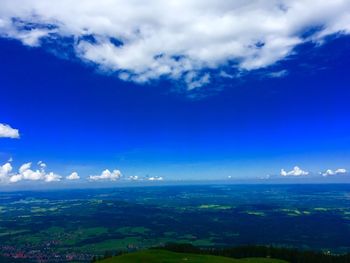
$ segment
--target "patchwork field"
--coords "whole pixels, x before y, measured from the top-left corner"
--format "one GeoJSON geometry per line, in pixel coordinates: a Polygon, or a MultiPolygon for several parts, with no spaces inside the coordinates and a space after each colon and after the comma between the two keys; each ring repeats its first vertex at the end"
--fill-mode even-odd
{"type": "Polygon", "coordinates": [[[0,255],[14,256],[23,254],[29,258],[38,258],[52,255],[63,260],[70,259],[78,259],[83,262],[87,262],[95,255],[102,255],[108,251],[124,251],[131,252],[174,242],[189,243],[199,247],[229,247],[248,244],[283,246],[339,253],[350,251],[350,185],[306,185],[301,188],[297,185],[212,185],[204,186],[142,187],[89,190],[0,193],[0,255]]]}

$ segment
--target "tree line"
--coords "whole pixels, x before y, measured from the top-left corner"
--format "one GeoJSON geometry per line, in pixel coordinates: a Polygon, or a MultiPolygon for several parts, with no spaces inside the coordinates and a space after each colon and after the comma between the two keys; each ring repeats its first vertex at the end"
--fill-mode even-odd
{"type": "Polygon", "coordinates": [[[279,259],[284,260],[291,263],[350,263],[350,253],[340,255],[336,255],[328,253],[319,252],[313,251],[307,251],[295,249],[275,247],[271,246],[254,246],[252,245],[240,246],[229,248],[199,248],[194,246],[190,244],[183,244],[171,243],[157,249],[163,249],[174,252],[185,253],[203,254],[221,256],[235,258],[258,257],[279,259]]]}

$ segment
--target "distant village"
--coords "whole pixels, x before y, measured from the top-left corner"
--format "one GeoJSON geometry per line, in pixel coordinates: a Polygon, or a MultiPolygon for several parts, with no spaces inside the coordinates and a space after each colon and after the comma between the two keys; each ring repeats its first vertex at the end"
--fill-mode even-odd
{"type": "Polygon", "coordinates": [[[74,261],[89,262],[94,256],[93,254],[83,253],[58,253],[54,251],[51,247],[51,245],[55,244],[55,240],[46,244],[46,246],[42,249],[34,249],[31,247],[24,247],[18,248],[14,246],[7,246],[9,245],[1,246],[0,244],[0,256],[13,259],[26,260],[22,262],[32,261],[41,263],[52,262],[69,262],[74,261]]]}

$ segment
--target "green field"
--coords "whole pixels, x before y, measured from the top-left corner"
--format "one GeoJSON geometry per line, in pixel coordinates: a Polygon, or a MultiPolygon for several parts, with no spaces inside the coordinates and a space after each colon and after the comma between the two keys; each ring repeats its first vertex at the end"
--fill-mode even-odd
{"type": "MultiPolygon", "coordinates": [[[[94,257],[122,252],[141,251],[174,243],[191,245],[204,250],[215,248],[230,248],[256,244],[320,252],[317,256],[322,257],[325,250],[333,254],[347,254],[350,250],[350,184],[344,185],[311,186],[301,189],[296,186],[280,186],[276,185],[256,186],[238,186],[232,185],[214,186],[175,186],[160,188],[139,187],[110,189],[63,191],[6,193],[0,191],[0,255],[15,255],[22,252],[27,256],[40,258],[44,256],[56,261],[57,256],[63,259],[67,257],[83,258],[82,262],[87,262],[94,257]],[[250,198],[253,190],[254,198],[250,198]]],[[[231,254],[237,256],[265,257],[267,255],[277,255],[281,258],[291,261],[291,256],[282,257],[283,251],[273,254],[268,251],[252,248],[248,254],[231,254]]]]}
{"type": "Polygon", "coordinates": [[[202,255],[183,253],[178,253],[162,250],[144,250],[146,251],[137,252],[114,257],[99,261],[101,263],[176,263],[180,262],[197,263],[211,262],[216,263],[286,263],[286,261],[274,259],[256,258],[235,259],[224,257],[215,256],[207,255],[202,255]]]}

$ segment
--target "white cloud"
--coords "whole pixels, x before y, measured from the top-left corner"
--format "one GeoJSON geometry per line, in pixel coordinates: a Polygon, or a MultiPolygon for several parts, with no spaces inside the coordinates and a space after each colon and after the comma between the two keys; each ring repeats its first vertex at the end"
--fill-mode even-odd
{"type": "MultiPolygon", "coordinates": [[[[46,170],[47,165],[42,161],[36,162],[37,169],[32,168],[32,162],[28,162],[23,164],[18,168],[18,172],[14,172],[10,160],[8,162],[1,166],[0,167],[0,183],[6,183],[4,184],[12,183],[16,183],[22,181],[32,181],[53,182],[57,182],[62,181],[63,177],[55,172],[52,171],[48,172],[46,170]]],[[[118,180],[122,176],[120,170],[113,170],[112,172],[106,169],[99,175],[94,175],[89,177],[90,181],[107,180],[114,181],[118,180]]],[[[73,172],[64,178],[67,180],[79,180],[80,178],[78,172],[73,172]]],[[[138,179],[137,175],[134,179],[138,179]]]]}
{"type": "Polygon", "coordinates": [[[324,176],[329,176],[341,174],[346,174],[347,172],[347,170],[342,168],[338,168],[340,169],[333,170],[329,169],[321,173],[324,176]]]}
{"type": "Polygon", "coordinates": [[[16,139],[20,138],[19,132],[18,129],[15,129],[10,126],[6,124],[0,123],[0,138],[9,138],[16,139]]]}
{"type": "Polygon", "coordinates": [[[116,181],[117,180],[121,177],[121,172],[118,170],[114,170],[111,172],[110,170],[106,169],[100,174],[102,175],[92,175],[88,178],[93,181],[104,180],[116,181]]]}
{"type": "Polygon", "coordinates": [[[37,163],[41,168],[45,169],[47,166],[44,162],[40,161],[37,163]]]}
{"type": "Polygon", "coordinates": [[[290,171],[286,171],[283,169],[281,169],[280,175],[283,176],[305,176],[309,175],[309,172],[303,170],[297,166],[296,166],[290,171]]]}
{"type": "Polygon", "coordinates": [[[11,163],[9,162],[7,163],[3,164],[5,165],[0,166],[0,183],[3,182],[4,182],[8,181],[8,177],[12,170],[13,169],[11,163]]]}
{"type": "Polygon", "coordinates": [[[155,176],[149,177],[148,175],[144,176],[140,176],[134,175],[136,176],[130,176],[126,179],[133,181],[163,181],[164,179],[164,178],[159,176],[155,176]]]}
{"type": "Polygon", "coordinates": [[[62,177],[59,175],[53,172],[46,173],[45,168],[46,168],[46,164],[41,161],[37,163],[39,167],[39,169],[34,170],[30,167],[32,167],[32,163],[31,162],[25,163],[21,165],[18,171],[18,173],[13,173],[12,171],[12,167],[10,163],[6,163],[5,165],[1,166],[0,167],[0,181],[3,182],[15,183],[21,181],[27,180],[28,181],[40,181],[51,182],[60,181],[62,177]]]}
{"type": "Polygon", "coordinates": [[[185,80],[187,84],[189,90],[191,90],[202,86],[209,83],[210,79],[210,75],[208,73],[198,78],[197,79],[198,75],[193,72],[187,74],[185,80]]]}
{"type": "Polygon", "coordinates": [[[56,182],[61,181],[62,176],[56,174],[52,172],[51,172],[45,175],[45,181],[48,182],[56,182]]]}
{"type": "Polygon", "coordinates": [[[234,62],[239,70],[253,70],[269,66],[289,55],[295,46],[310,40],[320,42],[328,35],[340,32],[347,35],[350,31],[350,2],[346,0],[327,1],[307,0],[253,0],[249,1],[239,0],[234,1],[220,0],[215,1],[203,0],[180,0],[174,1],[152,0],[147,1],[135,0],[130,1],[114,0],[86,0],[78,5],[74,0],[49,1],[45,0],[2,0],[0,4],[0,35],[17,39],[30,46],[39,46],[44,38],[49,38],[53,41],[59,41],[59,37],[70,37],[74,39],[74,50],[82,60],[95,63],[105,70],[117,73],[122,79],[143,82],[164,76],[174,79],[181,79],[192,89],[210,82],[210,74],[202,73],[202,69],[213,69],[234,62]],[[320,29],[305,39],[304,33],[314,28],[320,29]]]}
{"type": "Polygon", "coordinates": [[[80,178],[80,177],[77,172],[73,172],[68,176],[65,178],[68,180],[79,180],[80,178]]]}
{"type": "Polygon", "coordinates": [[[45,174],[42,171],[38,170],[34,171],[31,169],[30,169],[32,164],[31,163],[27,163],[25,164],[24,164],[20,167],[19,172],[23,177],[23,179],[28,180],[38,180],[43,179],[45,174]]]}
{"type": "Polygon", "coordinates": [[[156,176],[154,177],[149,177],[148,180],[151,181],[163,181],[163,177],[160,177],[156,176]]]}
{"type": "Polygon", "coordinates": [[[138,177],[140,176],[135,175],[137,176],[129,176],[128,179],[134,181],[141,180],[143,179],[138,177]]]}
{"type": "Polygon", "coordinates": [[[281,71],[272,72],[268,74],[269,77],[274,78],[280,78],[284,77],[288,75],[288,71],[286,70],[279,70],[281,71]]]}
{"type": "Polygon", "coordinates": [[[11,183],[15,183],[20,181],[24,179],[23,178],[21,174],[14,174],[16,175],[12,175],[9,179],[9,180],[11,183]]]}
{"type": "Polygon", "coordinates": [[[337,174],[343,174],[347,173],[347,170],[342,168],[338,169],[334,172],[337,174]]]}
{"type": "Polygon", "coordinates": [[[30,180],[32,181],[45,180],[45,171],[42,169],[33,170],[31,169],[32,163],[29,162],[22,165],[19,169],[19,174],[12,176],[10,179],[11,182],[16,182],[22,180],[30,180]]]}

